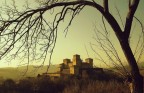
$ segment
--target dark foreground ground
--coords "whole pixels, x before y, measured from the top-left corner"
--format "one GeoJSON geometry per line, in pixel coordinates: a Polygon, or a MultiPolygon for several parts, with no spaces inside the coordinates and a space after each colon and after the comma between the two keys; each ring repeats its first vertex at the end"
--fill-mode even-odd
{"type": "Polygon", "coordinates": [[[20,80],[16,82],[14,80],[10,79],[4,80],[0,85],[0,93],[129,93],[129,91],[127,85],[123,83],[123,79],[120,78],[116,76],[108,75],[104,75],[102,76],[98,76],[100,77],[90,79],[90,78],[85,79],[71,78],[58,78],[54,80],[52,80],[48,77],[31,78],[27,78],[20,80]]]}

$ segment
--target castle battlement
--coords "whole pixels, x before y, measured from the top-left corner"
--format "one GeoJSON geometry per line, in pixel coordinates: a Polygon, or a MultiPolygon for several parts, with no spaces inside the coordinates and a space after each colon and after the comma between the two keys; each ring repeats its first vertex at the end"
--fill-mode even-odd
{"type": "Polygon", "coordinates": [[[76,54],[75,56],[74,54],[72,60],[68,59],[64,59],[63,62],[63,66],[61,66],[61,73],[66,74],[67,74],[78,75],[80,70],[80,69],[87,68],[93,68],[93,60],[94,59],[90,58],[85,59],[85,62],[82,61],[80,57],[80,55],[76,54]],[[66,71],[64,70],[67,70],[69,69],[69,72],[67,71],[67,73],[65,73],[66,71]]]}
{"type": "Polygon", "coordinates": [[[84,63],[84,61],[81,61],[83,60],[79,57],[81,56],[77,54],[72,56],[74,57],[71,59],[65,58],[67,59],[63,59],[63,63],[60,64],[60,70],[56,73],[47,73],[48,76],[53,77],[57,77],[55,78],[59,77],[72,76],[70,75],[74,76],[78,76],[84,78],[88,78],[86,77],[91,76],[95,74],[95,72],[103,72],[103,69],[101,68],[93,68],[93,59],[91,58],[86,58],[84,63]]]}

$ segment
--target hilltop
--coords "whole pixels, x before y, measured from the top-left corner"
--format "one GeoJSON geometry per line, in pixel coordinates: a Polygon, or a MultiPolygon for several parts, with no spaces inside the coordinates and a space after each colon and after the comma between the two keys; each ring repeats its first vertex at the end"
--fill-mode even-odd
{"type": "MultiPolygon", "coordinates": [[[[35,77],[39,74],[41,74],[45,72],[46,72],[47,68],[47,66],[44,66],[40,68],[35,67],[37,66],[30,65],[29,67],[28,65],[28,69],[27,71],[27,66],[15,67],[16,68],[12,67],[0,68],[0,79],[6,79],[10,78],[16,80],[21,79],[19,78],[30,77],[35,77]]],[[[59,65],[51,65],[48,72],[54,72],[58,71],[59,67],[59,65]]]]}

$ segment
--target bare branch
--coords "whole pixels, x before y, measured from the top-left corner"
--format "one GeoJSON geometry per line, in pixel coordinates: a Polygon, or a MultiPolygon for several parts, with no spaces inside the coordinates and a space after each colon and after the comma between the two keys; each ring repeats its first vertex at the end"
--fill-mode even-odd
{"type": "Polygon", "coordinates": [[[139,37],[139,39],[136,46],[134,53],[134,56],[137,52],[138,54],[138,50],[140,52],[138,57],[137,62],[139,62],[141,58],[143,53],[144,53],[144,27],[142,23],[138,18],[134,16],[134,17],[139,23],[141,27],[141,33],[139,37]],[[142,39],[142,40],[141,41],[141,39],[142,39]]]}
{"type": "Polygon", "coordinates": [[[122,18],[119,11],[117,7],[115,6],[116,9],[121,22],[124,29],[124,24],[122,20],[122,18]]]}
{"type": "Polygon", "coordinates": [[[138,6],[140,0],[133,0],[132,4],[131,1],[132,0],[129,0],[129,11],[126,18],[125,29],[124,28],[125,39],[127,39],[128,40],[130,33],[133,19],[135,12],[138,6]]]}
{"type": "Polygon", "coordinates": [[[109,12],[108,0],[103,0],[104,11],[107,12],[109,12]]]}
{"type": "MultiPolygon", "coordinates": [[[[9,18],[6,20],[7,19],[2,19],[0,20],[1,24],[0,31],[0,51],[0,58],[2,58],[9,54],[9,55],[6,59],[9,61],[14,59],[12,58],[18,58],[22,60],[20,63],[25,65],[25,64],[29,65],[31,63],[29,62],[40,60],[38,61],[42,62],[40,66],[44,65],[45,59],[46,61],[46,57],[50,52],[49,60],[48,69],[51,62],[51,60],[57,37],[57,33],[58,27],[60,22],[64,20],[67,13],[68,14],[70,12],[72,13],[68,26],[65,28],[68,29],[69,25],[70,27],[72,21],[77,14],[82,10],[87,2],[91,5],[93,6],[96,5],[91,2],[80,1],[76,1],[74,2],[62,2],[60,3],[56,2],[47,6],[36,9],[32,9],[24,12],[25,13],[19,13],[17,14],[21,14],[16,17],[11,17],[11,15],[8,15],[9,18]],[[46,12],[46,11],[51,9],[55,7],[60,7],[58,6],[62,6],[62,10],[56,14],[54,18],[52,23],[50,23],[45,19],[44,15],[46,12]],[[21,63],[21,62],[25,62],[24,59],[27,59],[27,63],[21,63]],[[13,52],[12,52],[15,48],[17,50],[13,52]],[[12,54],[9,53],[11,52],[12,54]],[[18,43],[18,47],[17,45],[18,43]]],[[[14,13],[10,13],[14,16],[15,15],[14,13]]],[[[16,7],[13,8],[16,9],[16,7]]],[[[15,11],[18,12],[18,10],[15,11]]]]}

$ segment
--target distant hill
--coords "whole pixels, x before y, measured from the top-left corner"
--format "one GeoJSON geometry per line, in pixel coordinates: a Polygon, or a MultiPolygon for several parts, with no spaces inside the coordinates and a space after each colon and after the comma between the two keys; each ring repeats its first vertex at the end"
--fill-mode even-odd
{"type": "MultiPolygon", "coordinates": [[[[144,78],[144,62],[141,62],[139,63],[138,64],[140,70],[141,76],[142,74],[144,78]]],[[[125,67],[126,69],[130,70],[129,66],[127,64],[125,67]]],[[[111,70],[116,70],[116,68],[111,68],[111,70]]]]}
{"type": "MultiPolygon", "coordinates": [[[[26,77],[35,77],[39,74],[45,73],[47,69],[47,66],[44,66],[40,68],[38,68],[34,66],[30,65],[29,67],[28,65],[28,71],[27,69],[26,71],[27,67],[25,66],[15,68],[11,67],[4,68],[0,68],[0,82],[2,79],[6,79],[10,78],[16,80],[26,77]]],[[[59,65],[51,65],[48,72],[57,72],[59,69],[59,65]]],[[[144,62],[142,62],[138,64],[140,68],[140,71],[144,77],[144,62]]],[[[111,68],[111,70],[115,70],[115,68],[111,68]]],[[[128,68],[130,67],[126,66],[124,67],[128,68]]]]}
{"type": "MultiPolygon", "coordinates": [[[[15,68],[11,67],[4,68],[0,68],[0,81],[2,79],[6,79],[10,78],[16,80],[21,79],[19,78],[30,77],[35,77],[39,74],[45,73],[47,69],[47,66],[39,67],[39,68],[35,66],[30,65],[29,67],[28,65],[28,70],[26,66],[19,67],[15,68]]],[[[59,65],[51,65],[48,72],[55,72],[59,70],[59,65]]]]}

